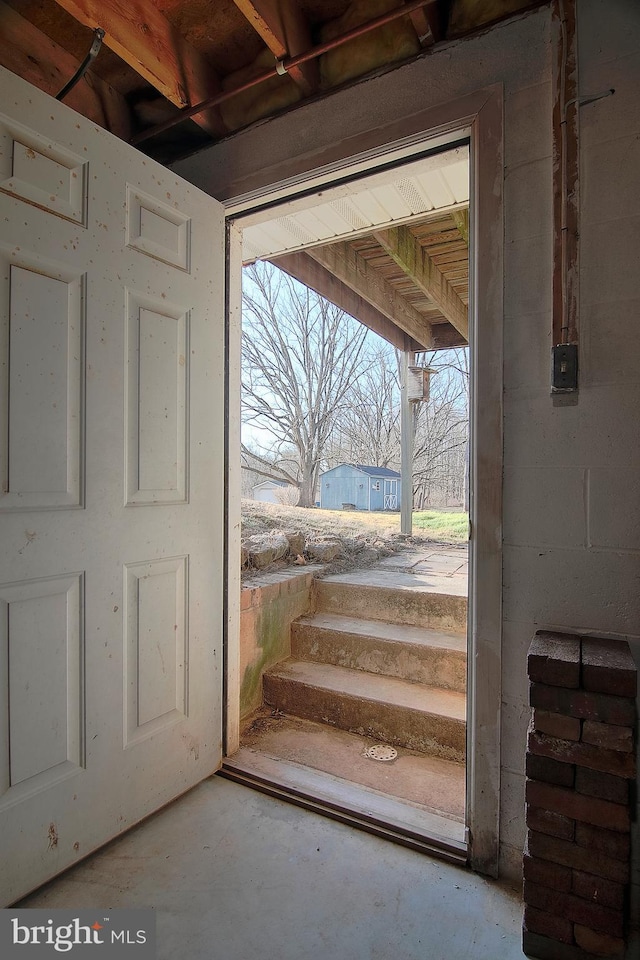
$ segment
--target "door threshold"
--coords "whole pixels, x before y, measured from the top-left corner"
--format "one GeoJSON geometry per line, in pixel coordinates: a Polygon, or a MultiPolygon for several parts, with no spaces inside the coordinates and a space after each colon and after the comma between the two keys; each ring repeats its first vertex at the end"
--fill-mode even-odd
{"type": "Polygon", "coordinates": [[[410,848],[461,866],[467,866],[467,852],[466,831],[464,824],[447,818],[416,805],[405,802],[354,783],[294,762],[274,758],[242,747],[236,754],[224,760],[218,775],[280,799],[410,848]]]}

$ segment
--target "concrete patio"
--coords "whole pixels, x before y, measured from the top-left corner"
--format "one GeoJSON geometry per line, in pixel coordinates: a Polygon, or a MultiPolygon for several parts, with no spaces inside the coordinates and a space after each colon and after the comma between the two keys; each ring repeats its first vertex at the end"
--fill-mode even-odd
{"type": "Polygon", "coordinates": [[[426,542],[422,545],[412,544],[400,552],[380,561],[374,566],[335,576],[330,579],[347,583],[405,587],[415,590],[440,593],[458,596],[467,596],[468,588],[468,547],[466,543],[457,545],[432,543],[426,542]]]}

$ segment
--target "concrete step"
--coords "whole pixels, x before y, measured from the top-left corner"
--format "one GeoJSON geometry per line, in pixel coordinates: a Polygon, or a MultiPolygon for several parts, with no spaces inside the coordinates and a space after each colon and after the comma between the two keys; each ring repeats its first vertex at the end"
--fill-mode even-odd
{"type": "Polygon", "coordinates": [[[284,796],[317,812],[321,810],[344,822],[363,827],[390,839],[397,839],[407,846],[466,865],[466,842],[464,822],[464,799],[465,787],[464,766],[435,758],[408,754],[391,763],[377,763],[362,757],[362,746],[370,741],[325,725],[295,719],[279,721],[286,725],[305,726],[298,736],[304,746],[299,759],[281,751],[279,741],[240,748],[231,758],[225,758],[221,774],[278,796],[284,796]],[[312,751],[305,748],[307,741],[316,739],[306,728],[322,730],[322,740],[327,742],[327,748],[321,756],[341,760],[345,766],[348,757],[360,767],[367,764],[378,777],[386,777],[389,786],[367,786],[350,767],[343,776],[332,772],[331,762],[318,764],[314,756],[309,764],[304,758],[312,751]],[[396,789],[406,778],[399,771],[399,765],[405,759],[416,764],[415,775],[420,801],[407,801],[396,789]],[[423,797],[434,781],[450,780],[444,790],[445,809],[433,808],[423,797]],[[463,808],[460,816],[451,815],[445,808],[450,795],[457,810],[463,808]],[[438,777],[439,769],[450,767],[452,776],[438,777]]]}
{"type": "Polygon", "coordinates": [[[384,623],[380,621],[366,620],[325,612],[301,618],[291,624],[292,656],[299,660],[327,663],[461,692],[466,691],[466,640],[463,635],[432,630],[419,627],[384,623]]]}
{"type": "MultiPolygon", "coordinates": [[[[416,589],[418,583],[409,575],[405,575],[406,583],[388,585],[383,581],[376,583],[349,582],[347,577],[319,579],[315,582],[316,596],[316,611],[324,613],[333,613],[355,618],[375,620],[391,623],[417,626],[433,630],[466,633],[467,601],[465,596],[433,592],[427,589],[416,589]]],[[[393,580],[400,581],[400,577],[396,575],[393,580]]]]}
{"type": "Polygon", "coordinates": [[[465,756],[466,699],[462,693],[377,675],[330,664],[288,660],[266,672],[263,677],[264,702],[283,713],[333,725],[341,729],[372,737],[386,743],[461,762],[465,756]]]}
{"type": "Polygon", "coordinates": [[[360,736],[326,724],[280,714],[274,716],[272,710],[266,708],[242,734],[240,747],[283,762],[289,762],[317,770],[397,799],[463,823],[465,812],[465,765],[398,747],[398,757],[393,762],[376,762],[366,756],[366,750],[378,742],[374,739],[360,736]]]}

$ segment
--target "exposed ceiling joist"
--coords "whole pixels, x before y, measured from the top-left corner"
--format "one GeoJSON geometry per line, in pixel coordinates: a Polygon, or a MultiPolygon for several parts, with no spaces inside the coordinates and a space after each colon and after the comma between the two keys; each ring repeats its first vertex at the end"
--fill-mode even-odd
{"type": "Polygon", "coordinates": [[[434,5],[430,4],[420,9],[412,11],[409,15],[419,40],[421,46],[426,47],[432,45],[440,39],[437,21],[437,11],[434,5]]]}
{"type": "MultiPolygon", "coordinates": [[[[48,38],[80,62],[91,44],[90,30],[99,27],[106,31],[105,50],[88,76],[99,76],[126,99],[137,128],[131,138],[124,131],[128,124],[108,123],[109,129],[136,145],[154,139],[144,151],[166,163],[202,148],[205,141],[202,131],[177,126],[192,118],[213,141],[302,102],[321,91],[327,94],[340,86],[418,55],[419,49],[445,42],[523,10],[544,4],[545,0],[331,0],[105,0],[0,0],[35,27],[46,38],[43,45],[29,29],[17,40],[18,52],[1,51],[0,57],[27,80],[52,93],[53,76],[67,73],[67,58],[62,54],[59,67],[51,59],[48,38]]],[[[95,97],[82,100],[75,95],[66,102],[97,122],[107,125],[96,113],[95,97]]],[[[104,96],[111,112],[116,99],[109,89],[95,85],[94,92],[104,96]]]]}
{"type": "Polygon", "coordinates": [[[355,292],[398,326],[425,349],[433,349],[433,339],[430,325],[427,319],[400,295],[391,284],[387,282],[373,266],[361,256],[346,242],[338,242],[325,247],[317,247],[309,250],[309,255],[355,292]]]}
{"type": "MultiPolygon", "coordinates": [[[[78,69],[79,61],[42,32],[37,27],[4,4],[0,2],[0,64],[32,83],[54,97],[78,69]]],[[[123,139],[129,139],[132,126],[130,109],[124,97],[96,74],[89,72],[69,93],[65,99],[65,103],[89,119],[123,139]]]]}
{"type": "MultiPolygon", "coordinates": [[[[301,54],[310,48],[312,44],[309,26],[300,8],[291,0],[234,0],[235,4],[263,40],[278,61],[301,54]]],[[[287,72],[305,95],[310,95],[317,90],[319,82],[318,60],[313,60],[290,68],[287,72]]]]}
{"type": "Polygon", "coordinates": [[[374,233],[375,238],[385,251],[412,281],[433,301],[444,316],[467,341],[468,339],[468,309],[441,271],[411,232],[408,227],[402,226],[374,233]]]}
{"type": "Polygon", "coordinates": [[[297,280],[314,290],[319,294],[358,320],[397,349],[419,352],[424,349],[422,345],[407,335],[391,320],[306,253],[302,251],[282,256],[272,261],[278,267],[297,280]]]}
{"type": "MultiPolygon", "coordinates": [[[[187,42],[150,0],[139,0],[131,5],[114,0],[56,0],[56,2],[82,24],[91,28],[100,27],[105,30],[104,43],[142,76],[172,103],[180,108],[199,103],[217,94],[221,89],[216,73],[207,58],[187,42]]],[[[226,131],[217,108],[192,116],[194,121],[212,135],[219,136],[226,131]]]]}

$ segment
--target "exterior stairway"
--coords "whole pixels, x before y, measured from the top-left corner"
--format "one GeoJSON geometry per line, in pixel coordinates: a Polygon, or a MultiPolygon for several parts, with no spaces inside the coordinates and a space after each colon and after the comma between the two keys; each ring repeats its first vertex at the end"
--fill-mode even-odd
{"type": "Polygon", "coordinates": [[[349,583],[336,577],[317,581],[316,614],[292,623],[292,658],[265,672],[263,683],[265,703],[285,714],[325,724],[442,759],[464,761],[466,716],[466,597],[388,586],[349,583]]]}

